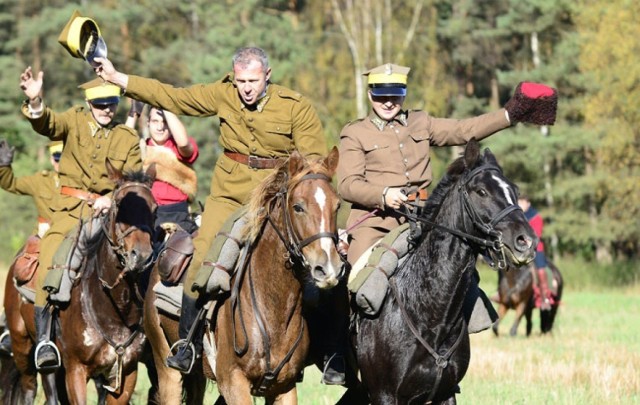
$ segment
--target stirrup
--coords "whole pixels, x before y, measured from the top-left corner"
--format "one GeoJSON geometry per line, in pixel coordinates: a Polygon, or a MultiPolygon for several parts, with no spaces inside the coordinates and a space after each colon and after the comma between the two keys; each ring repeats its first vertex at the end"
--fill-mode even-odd
{"type": "Polygon", "coordinates": [[[61,356],[59,351],[56,345],[50,340],[39,342],[34,351],[34,360],[35,366],[37,371],[43,373],[54,371],[61,366],[61,356]],[[51,347],[56,355],[57,361],[56,365],[40,367],[37,363],[39,351],[46,347],[51,347]]]}
{"type": "Polygon", "coordinates": [[[342,374],[342,380],[339,382],[334,382],[330,381],[325,378],[326,374],[329,369],[329,366],[333,360],[337,358],[341,358],[343,363],[341,364],[346,368],[344,356],[340,355],[337,353],[333,353],[325,362],[322,373],[321,383],[325,385],[344,385],[346,377],[346,370],[340,371],[339,370],[333,369],[337,374],[342,374]]]}
{"type": "Polygon", "coordinates": [[[174,357],[178,355],[182,351],[186,350],[188,346],[191,350],[192,354],[190,363],[189,367],[186,371],[178,370],[183,374],[190,374],[193,367],[195,363],[196,356],[196,352],[195,347],[192,342],[191,342],[186,339],[179,339],[170,347],[170,351],[173,355],[169,357],[174,357]]]}
{"type": "MultiPolygon", "coordinates": [[[[9,337],[10,339],[10,334],[9,329],[5,329],[5,331],[1,334],[0,335],[0,348],[2,348],[2,341],[6,339],[5,338],[9,337]]],[[[3,353],[9,356],[13,357],[13,353],[12,350],[8,350],[0,349],[0,353],[3,353]]]]}

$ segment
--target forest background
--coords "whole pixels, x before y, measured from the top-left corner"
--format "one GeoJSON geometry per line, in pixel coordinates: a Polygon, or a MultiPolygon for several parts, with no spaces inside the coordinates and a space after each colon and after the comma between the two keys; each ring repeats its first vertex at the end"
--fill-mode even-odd
{"type": "MultiPolygon", "coordinates": [[[[309,97],[320,115],[329,145],[336,145],[343,125],[368,113],[363,72],[386,61],[411,67],[406,107],[424,110],[437,117],[465,118],[499,108],[508,100],[519,81],[539,81],[557,88],[560,97],[556,124],[548,129],[519,124],[482,143],[496,154],[506,173],[529,195],[546,220],[544,240],[552,257],[573,258],[612,268],[622,263],[628,271],[616,273],[613,285],[639,282],[640,193],[636,189],[640,172],[640,28],[640,2],[629,0],[338,0],[316,1],[292,0],[153,0],[129,1],[3,0],[0,4],[0,135],[16,148],[13,168],[18,176],[48,168],[47,140],[35,133],[18,111],[24,96],[18,85],[20,74],[27,65],[44,72],[44,102],[58,112],[85,102],[77,85],[96,77],[88,63],[71,57],[57,42],[57,37],[74,10],[97,21],[109,47],[109,57],[120,71],[151,77],[179,86],[216,81],[230,71],[231,58],[237,47],[260,46],[268,52],[273,70],[272,81],[291,87],[309,97]]],[[[36,214],[31,198],[0,194],[0,262],[8,263],[34,227],[36,214]]],[[[196,165],[199,182],[198,200],[203,201],[209,190],[211,173],[219,152],[217,118],[182,118],[190,133],[197,141],[202,153],[196,165]]],[[[459,150],[441,147],[433,156],[436,180],[459,150]]],[[[124,98],[117,114],[123,122],[130,104],[124,98]]]]}

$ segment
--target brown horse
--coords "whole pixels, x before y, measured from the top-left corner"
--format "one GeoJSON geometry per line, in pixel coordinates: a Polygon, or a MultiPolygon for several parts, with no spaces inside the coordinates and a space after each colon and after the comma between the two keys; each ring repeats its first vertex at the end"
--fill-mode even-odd
{"type": "MultiPolygon", "coordinates": [[[[338,153],[335,147],[326,158],[316,161],[307,161],[296,152],[255,190],[249,204],[249,220],[247,244],[251,246],[232,279],[233,288],[230,297],[218,305],[207,325],[207,330],[215,329],[215,334],[208,332],[204,343],[213,339],[217,350],[216,359],[205,356],[202,367],[197,367],[183,380],[178,372],[163,365],[169,351],[169,343],[178,340],[176,319],[158,313],[152,302],[152,291],[145,298],[145,331],[153,348],[159,379],[159,388],[162,403],[180,403],[184,391],[187,403],[201,403],[204,384],[203,374],[216,380],[222,397],[217,403],[252,404],[252,396],[266,397],[266,404],[297,404],[296,382],[309,356],[309,328],[303,314],[303,291],[307,283],[323,290],[337,285],[343,270],[343,262],[336,248],[337,238],[336,222],[339,199],[330,182],[338,163],[338,153]]],[[[157,271],[153,272],[151,285],[158,281],[157,271]]]]}
{"type": "Polygon", "coordinates": [[[137,364],[141,356],[145,339],[142,329],[142,300],[137,289],[136,281],[141,271],[145,269],[152,256],[152,233],[156,204],[150,189],[156,169],[151,168],[145,173],[139,172],[122,174],[107,163],[110,178],[116,183],[112,205],[102,224],[102,230],[89,245],[86,262],[81,269],[81,277],[74,282],[69,305],[60,308],[59,317],[60,329],[57,341],[66,371],[65,382],[71,404],[86,403],[86,385],[89,378],[97,379],[107,391],[106,400],[107,404],[127,404],[134,392],[137,375],[137,364]]]}
{"type": "MultiPolygon", "coordinates": [[[[499,335],[499,323],[504,317],[508,310],[512,309],[516,311],[515,319],[510,330],[510,336],[516,336],[519,323],[524,315],[526,322],[526,336],[530,336],[532,329],[532,315],[534,307],[533,284],[534,263],[519,267],[508,266],[506,270],[499,270],[498,289],[498,297],[495,301],[498,305],[499,320],[493,325],[492,329],[495,335],[499,335]]],[[[541,334],[545,334],[551,332],[563,291],[563,278],[558,268],[548,259],[547,263],[553,274],[550,284],[554,293],[554,303],[549,311],[540,311],[541,334]]]]}
{"type": "MultiPolygon", "coordinates": [[[[17,259],[23,256],[24,246],[16,256],[7,274],[4,296],[4,306],[7,319],[7,327],[11,335],[13,357],[1,358],[0,384],[3,404],[33,404],[37,391],[37,374],[33,360],[33,350],[35,346],[35,336],[34,307],[33,303],[22,297],[14,283],[14,274],[17,259]]],[[[62,380],[56,386],[56,378],[61,376],[61,373],[51,373],[41,376],[47,404],[66,403],[66,393],[62,380]]],[[[31,244],[37,243],[39,246],[39,237],[30,237],[31,244]]],[[[34,283],[36,275],[32,274],[31,279],[34,283]]],[[[25,284],[33,288],[32,283],[25,284]]]]}

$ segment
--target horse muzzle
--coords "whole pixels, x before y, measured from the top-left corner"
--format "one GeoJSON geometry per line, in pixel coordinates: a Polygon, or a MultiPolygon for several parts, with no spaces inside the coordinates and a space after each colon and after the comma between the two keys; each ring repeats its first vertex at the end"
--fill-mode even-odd
{"type": "Polygon", "coordinates": [[[530,262],[535,258],[536,247],[538,243],[538,238],[534,235],[532,236],[526,233],[521,233],[516,235],[510,243],[506,243],[503,249],[506,257],[513,265],[520,266],[530,262]]]}

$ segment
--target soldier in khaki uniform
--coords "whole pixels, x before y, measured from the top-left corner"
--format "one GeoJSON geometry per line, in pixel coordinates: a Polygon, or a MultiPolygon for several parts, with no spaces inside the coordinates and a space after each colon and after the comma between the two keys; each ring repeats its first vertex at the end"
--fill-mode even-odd
{"type": "MultiPolygon", "coordinates": [[[[38,213],[37,226],[32,233],[41,238],[50,227],[52,200],[59,192],[58,164],[63,147],[63,142],[53,142],[49,143],[50,162],[55,171],[43,170],[29,176],[15,177],[11,165],[13,158],[13,148],[4,140],[0,140],[0,188],[17,195],[28,195],[32,197],[38,213]]],[[[12,351],[9,330],[5,329],[0,336],[0,352],[10,355],[12,351]]],[[[5,328],[5,316],[4,311],[0,317],[0,327],[5,328]]]]}
{"type": "MultiPolygon", "coordinates": [[[[31,175],[27,176],[16,177],[11,167],[12,157],[7,161],[0,161],[0,187],[10,193],[20,195],[27,195],[32,197],[38,214],[38,222],[34,233],[43,238],[50,225],[52,213],[52,200],[60,193],[60,184],[58,172],[59,162],[63,148],[63,142],[59,141],[50,142],[48,147],[50,158],[50,162],[54,170],[43,170],[31,175]]],[[[5,143],[0,149],[8,148],[8,144],[5,143]]]]}
{"type": "MultiPolygon", "coordinates": [[[[118,72],[107,58],[95,58],[102,65],[95,69],[99,76],[125,89],[128,96],[177,114],[196,116],[218,116],[220,120],[220,136],[218,142],[225,149],[214,170],[209,195],[206,201],[199,232],[194,241],[195,252],[185,280],[179,331],[182,339],[186,338],[189,329],[194,322],[200,305],[199,294],[193,283],[201,267],[212,267],[212,262],[203,263],[216,235],[229,216],[247,202],[251,191],[272,172],[279,159],[288,157],[292,151],[297,150],[304,156],[314,158],[326,155],[327,147],[321,123],[311,103],[299,93],[270,82],[271,71],[266,54],[261,48],[241,48],[235,53],[232,63],[233,72],[214,83],[196,85],[186,88],[177,88],[152,80],[118,72]]],[[[186,373],[191,367],[192,350],[187,344],[184,349],[168,359],[168,365],[186,373]]],[[[195,352],[200,353],[201,334],[196,333],[195,352]]],[[[218,275],[228,283],[227,273],[218,275]]],[[[217,268],[213,272],[223,273],[221,269],[217,268]]]]}
{"type": "MultiPolygon", "coordinates": [[[[22,113],[29,121],[36,132],[53,140],[59,140],[65,143],[59,166],[60,194],[52,202],[52,226],[41,241],[40,270],[36,282],[36,300],[35,304],[37,337],[38,343],[43,343],[35,353],[37,369],[48,372],[59,364],[58,352],[49,340],[48,324],[50,313],[47,303],[47,291],[43,290],[47,273],[52,270],[53,257],[67,234],[79,224],[81,219],[85,220],[107,212],[111,204],[111,193],[116,185],[109,179],[105,163],[107,159],[119,170],[126,171],[142,170],[142,163],[138,136],[135,130],[113,121],[120,97],[120,89],[97,79],[82,85],[88,110],[78,105],[62,113],[56,113],[44,105],[40,96],[43,83],[43,71],[34,76],[30,66],[21,74],[20,85],[27,97],[22,106],[22,113]]],[[[57,286],[50,286],[48,292],[56,292],[57,286]]],[[[56,267],[53,271],[63,271],[56,267]]]]}
{"type": "MultiPolygon", "coordinates": [[[[409,199],[418,195],[422,201],[427,197],[426,189],[432,181],[430,154],[431,146],[463,145],[473,138],[480,140],[519,122],[548,123],[549,117],[555,120],[555,105],[545,105],[546,97],[556,93],[550,87],[534,83],[522,83],[517,87],[515,96],[502,109],[467,119],[452,119],[434,118],[423,111],[402,109],[407,89],[409,68],[388,63],[366,71],[369,86],[368,97],[373,109],[368,117],[346,124],[340,135],[340,160],[338,168],[338,187],[340,195],[353,204],[347,223],[350,239],[348,259],[357,271],[361,263],[357,260],[386,234],[406,222],[406,217],[396,211],[409,199]],[[545,99],[542,105],[538,100],[539,96],[545,99]],[[550,111],[542,111],[551,106],[550,111]]],[[[388,278],[395,269],[384,269],[388,278]]]]}

